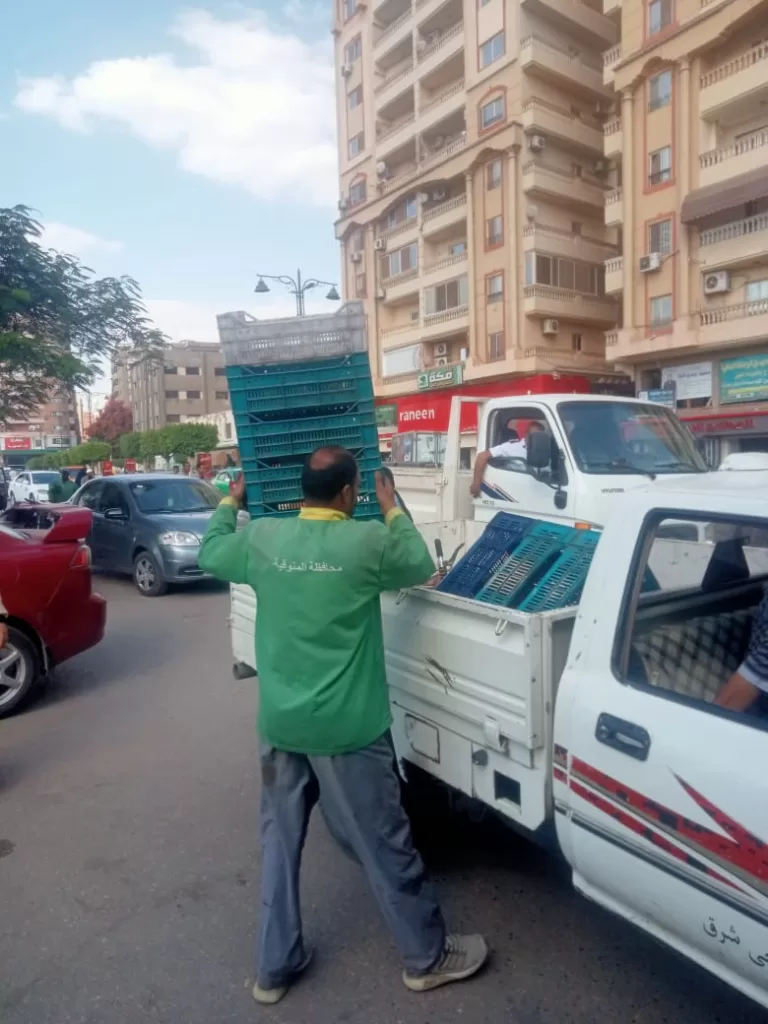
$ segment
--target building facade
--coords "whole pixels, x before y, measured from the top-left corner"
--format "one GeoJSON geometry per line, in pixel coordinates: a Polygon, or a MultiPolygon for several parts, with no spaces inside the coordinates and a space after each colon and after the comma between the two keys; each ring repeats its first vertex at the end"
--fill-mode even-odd
{"type": "Polygon", "coordinates": [[[0,435],[0,456],[7,467],[22,468],[31,456],[53,453],[71,448],[78,443],[80,431],[76,401],[72,393],[62,389],[27,419],[7,422],[0,435]]]}
{"type": "Polygon", "coordinates": [[[639,392],[670,404],[688,421],[713,466],[729,451],[768,450],[768,4],[763,0],[604,0],[604,10],[620,28],[620,42],[604,54],[604,80],[613,90],[615,115],[604,125],[604,158],[610,162],[610,189],[605,206],[605,226],[620,233],[621,253],[606,262],[606,292],[622,304],[617,329],[608,332],[606,354],[612,364],[627,367],[639,392]]]}
{"type": "Polygon", "coordinates": [[[113,393],[131,407],[135,431],[158,429],[168,424],[184,422],[187,418],[223,412],[229,408],[229,398],[222,352],[218,345],[185,340],[165,347],[161,358],[153,355],[124,352],[114,358],[112,368],[113,393]]]}
{"type": "Polygon", "coordinates": [[[364,300],[368,317],[371,362],[379,400],[470,383],[477,394],[485,382],[550,374],[556,386],[560,375],[606,376],[605,332],[616,324],[620,300],[605,293],[605,263],[620,256],[620,225],[604,223],[605,196],[611,187],[603,147],[603,122],[611,115],[612,91],[603,81],[601,53],[619,40],[617,18],[605,14],[598,0],[337,0],[334,19],[340,175],[339,238],[345,296],[364,300]]]}

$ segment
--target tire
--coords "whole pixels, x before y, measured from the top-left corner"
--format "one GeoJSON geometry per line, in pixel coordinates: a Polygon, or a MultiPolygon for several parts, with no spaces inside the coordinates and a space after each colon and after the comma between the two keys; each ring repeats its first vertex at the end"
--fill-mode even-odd
{"type": "Polygon", "coordinates": [[[142,596],[149,597],[158,597],[164,595],[168,589],[168,584],[163,578],[157,561],[149,551],[144,550],[139,552],[134,559],[133,576],[134,583],[142,596]]]}
{"type": "Polygon", "coordinates": [[[30,697],[40,681],[41,665],[39,653],[34,644],[24,633],[12,626],[8,627],[9,638],[7,646],[0,651],[0,718],[10,715],[19,709],[30,697]]]}

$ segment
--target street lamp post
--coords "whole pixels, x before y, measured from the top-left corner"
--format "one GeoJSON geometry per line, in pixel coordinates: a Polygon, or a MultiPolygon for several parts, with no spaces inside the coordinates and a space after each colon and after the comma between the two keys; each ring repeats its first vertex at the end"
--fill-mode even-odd
{"type": "Polygon", "coordinates": [[[283,284],[288,288],[289,292],[295,296],[297,316],[305,316],[305,296],[306,292],[318,286],[328,286],[329,290],[325,298],[331,301],[339,301],[340,297],[335,284],[314,278],[302,280],[301,271],[297,270],[296,279],[286,275],[275,275],[262,274],[258,275],[258,281],[254,290],[256,294],[263,294],[271,291],[265,280],[272,280],[283,284]]]}

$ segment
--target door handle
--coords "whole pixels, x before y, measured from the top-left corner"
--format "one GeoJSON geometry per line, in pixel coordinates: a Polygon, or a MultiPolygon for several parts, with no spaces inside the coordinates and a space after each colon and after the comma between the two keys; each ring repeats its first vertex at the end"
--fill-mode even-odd
{"type": "Polygon", "coordinates": [[[651,737],[645,728],[606,713],[601,713],[598,718],[595,733],[596,740],[601,743],[638,760],[643,761],[647,759],[651,745],[651,737]]]}

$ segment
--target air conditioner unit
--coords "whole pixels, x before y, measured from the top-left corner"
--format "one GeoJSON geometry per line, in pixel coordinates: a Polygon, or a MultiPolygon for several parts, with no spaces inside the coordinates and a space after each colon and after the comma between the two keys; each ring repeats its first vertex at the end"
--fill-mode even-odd
{"type": "Polygon", "coordinates": [[[434,355],[438,357],[442,356],[446,356],[448,353],[448,348],[447,343],[437,343],[434,347],[434,355]]]}
{"type": "Polygon", "coordinates": [[[340,69],[342,77],[347,78],[352,74],[353,68],[351,64],[343,64],[340,69]]]}
{"type": "Polygon", "coordinates": [[[650,253],[641,257],[639,263],[639,269],[641,273],[649,273],[660,269],[661,265],[661,253],[650,253]]]}
{"type": "Polygon", "coordinates": [[[437,189],[433,191],[431,197],[434,202],[439,202],[447,198],[447,190],[443,189],[437,189]]]}
{"type": "Polygon", "coordinates": [[[386,251],[387,244],[385,238],[377,238],[374,242],[374,249],[377,251],[386,251]]]}
{"type": "Polygon", "coordinates": [[[428,202],[430,199],[429,193],[423,192],[419,192],[417,196],[418,201],[423,204],[428,202]]]}
{"type": "Polygon", "coordinates": [[[340,212],[345,211],[349,206],[349,200],[343,196],[339,201],[338,206],[340,212]]]}
{"type": "Polygon", "coordinates": [[[350,261],[353,263],[360,263],[362,260],[362,252],[357,251],[350,254],[350,261]]]}
{"type": "Polygon", "coordinates": [[[544,319],[542,323],[542,333],[545,335],[556,335],[559,331],[559,321],[556,319],[544,319]]]}
{"type": "Polygon", "coordinates": [[[436,366],[447,366],[449,362],[447,356],[443,356],[436,358],[435,363],[436,366]]]}
{"type": "Polygon", "coordinates": [[[538,215],[539,210],[537,206],[531,204],[526,207],[526,216],[529,221],[534,221],[538,215]]]}
{"type": "Polygon", "coordinates": [[[376,296],[378,300],[385,300],[386,296],[386,290],[383,288],[378,288],[376,296]]]}
{"type": "Polygon", "coordinates": [[[731,280],[729,271],[721,271],[704,275],[703,289],[705,295],[712,295],[726,293],[731,290],[731,280]]]}
{"type": "Polygon", "coordinates": [[[383,178],[387,173],[387,165],[385,161],[379,161],[376,165],[376,173],[379,178],[383,178]]]}
{"type": "Polygon", "coordinates": [[[445,136],[439,135],[434,138],[431,149],[435,150],[439,150],[443,148],[446,141],[445,136]]]}
{"type": "Polygon", "coordinates": [[[544,136],[540,135],[532,135],[528,142],[528,147],[531,152],[540,152],[546,147],[546,140],[544,136]]]}

